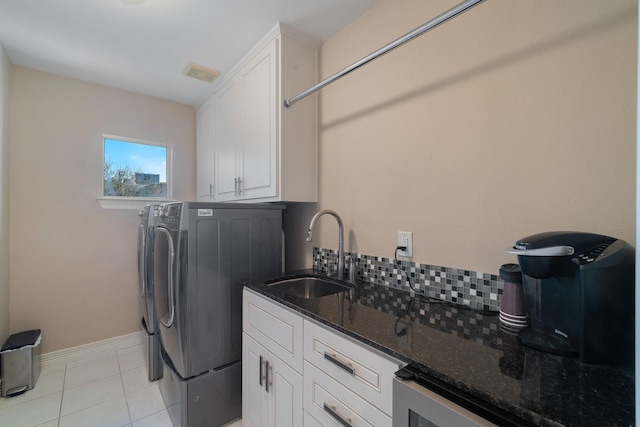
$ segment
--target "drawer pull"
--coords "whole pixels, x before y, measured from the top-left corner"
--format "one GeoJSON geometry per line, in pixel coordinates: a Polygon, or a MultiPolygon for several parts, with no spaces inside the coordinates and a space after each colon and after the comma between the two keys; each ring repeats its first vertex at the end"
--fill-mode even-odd
{"type": "Polygon", "coordinates": [[[266,361],[265,364],[265,373],[266,377],[265,386],[265,390],[268,394],[270,385],[272,385],[270,378],[270,370],[272,370],[272,368],[269,363],[269,361],[266,361]]]}
{"type": "Polygon", "coordinates": [[[259,371],[259,384],[261,388],[263,385],[264,376],[263,369],[263,365],[264,361],[263,356],[260,356],[259,359],[259,366],[260,364],[259,371]]]}
{"type": "Polygon", "coordinates": [[[333,418],[344,427],[355,427],[352,423],[350,418],[345,419],[341,415],[337,413],[335,406],[330,406],[326,403],[324,403],[324,410],[333,418]]]}
{"type": "Polygon", "coordinates": [[[324,358],[347,372],[351,375],[355,376],[355,371],[353,367],[351,365],[338,360],[335,354],[330,354],[326,352],[324,352],[324,358]]]}

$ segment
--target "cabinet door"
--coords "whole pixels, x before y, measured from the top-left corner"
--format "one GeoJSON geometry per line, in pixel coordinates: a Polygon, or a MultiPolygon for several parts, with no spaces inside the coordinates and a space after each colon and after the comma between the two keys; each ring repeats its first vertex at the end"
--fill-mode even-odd
{"type": "Polygon", "coordinates": [[[196,165],[197,181],[197,200],[202,201],[210,201],[213,197],[213,184],[214,186],[213,163],[213,100],[211,99],[201,106],[197,113],[196,124],[196,139],[197,161],[196,165]]]}
{"type": "Polygon", "coordinates": [[[268,427],[299,427],[303,425],[303,402],[302,398],[303,380],[301,375],[275,356],[270,353],[267,374],[269,416],[268,427]]]}
{"type": "Polygon", "coordinates": [[[237,79],[232,79],[214,94],[215,119],[214,134],[215,158],[215,187],[216,200],[222,201],[227,200],[237,199],[237,189],[238,169],[237,165],[238,145],[241,131],[240,114],[240,87],[237,79]]]}
{"type": "Polygon", "coordinates": [[[263,371],[265,358],[268,353],[266,349],[245,333],[243,333],[242,381],[242,422],[245,427],[254,427],[267,426],[267,394],[264,388],[265,376],[263,371]]]}
{"type": "Polygon", "coordinates": [[[302,426],[303,414],[302,388],[303,384],[302,376],[245,333],[243,333],[242,390],[242,422],[245,427],[297,427],[302,426]]]}
{"type": "Polygon", "coordinates": [[[242,110],[244,121],[242,128],[243,134],[241,152],[239,158],[240,194],[241,198],[255,198],[277,196],[276,184],[277,128],[276,106],[277,60],[277,40],[273,40],[253,57],[242,69],[240,73],[242,84],[242,110]]]}

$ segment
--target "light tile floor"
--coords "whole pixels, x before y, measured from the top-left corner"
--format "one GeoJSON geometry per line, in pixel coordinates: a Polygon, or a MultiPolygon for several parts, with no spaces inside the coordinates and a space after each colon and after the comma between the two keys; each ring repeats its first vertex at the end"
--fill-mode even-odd
{"type": "MultiPolygon", "coordinates": [[[[42,366],[42,370],[35,387],[21,395],[9,398],[0,398],[0,426],[9,427],[173,427],[156,382],[148,382],[143,345],[106,353],[97,358],[85,359],[58,365],[42,366]]],[[[239,420],[227,425],[227,427],[241,427],[243,423],[239,420]]]]}

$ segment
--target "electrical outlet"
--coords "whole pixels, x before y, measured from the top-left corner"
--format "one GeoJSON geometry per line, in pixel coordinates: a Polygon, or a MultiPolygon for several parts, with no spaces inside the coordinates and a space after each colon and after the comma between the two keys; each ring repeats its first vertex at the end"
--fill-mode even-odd
{"type": "Polygon", "coordinates": [[[404,251],[402,250],[398,250],[397,254],[404,257],[412,257],[412,240],[413,242],[412,232],[401,232],[398,232],[397,246],[407,247],[404,251]]]}

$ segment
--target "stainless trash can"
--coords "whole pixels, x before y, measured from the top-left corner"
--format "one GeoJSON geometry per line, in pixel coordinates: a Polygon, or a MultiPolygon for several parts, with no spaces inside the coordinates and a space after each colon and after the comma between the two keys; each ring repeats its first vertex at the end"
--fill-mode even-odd
{"type": "Polygon", "coordinates": [[[38,329],[12,334],[2,347],[0,351],[0,379],[2,380],[0,397],[9,397],[21,394],[26,391],[34,388],[40,373],[40,353],[41,331],[38,329]]]}

